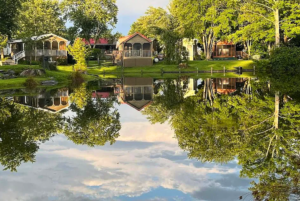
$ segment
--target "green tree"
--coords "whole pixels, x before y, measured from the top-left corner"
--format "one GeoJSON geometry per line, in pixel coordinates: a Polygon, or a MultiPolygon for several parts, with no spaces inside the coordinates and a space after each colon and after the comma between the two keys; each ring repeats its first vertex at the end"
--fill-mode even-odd
{"type": "Polygon", "coordinates": [[[89,50],[85,47],[85,43],[83,42],[81,38],[77,38],[74,43],[75,44],[67,46],[67,50],[69,54],[73,56],[74,60],[76,60],[76,64],[74,66],[74,70],[77,71],[85,71],[87,68],[86,59],[89,54],[89,50]]]}
{"type": "Polygon", "coordinates": [[[235,1],[229,1],[221,0],[223,1],[207,0],[190,0],[186,1],[178,0],[173,0],[171,3],[171,8],[170,10],[172,14],[178,21],[180,25],[179,30],[185,37],[190,38],[195,38],[202,39],[202,44],[204,48],[204,52],[207,60],[211,59],[213,47],[214,42],[223,35],[232,33],[237,25],[236,21],[237,17],[237,11],[238,10],[234,9],[235,1]]]}
{"type": "Polygon", "coordinates": [[[286,36],[291,37],[295,37],[300,31],[298,27],[300,22],[299,19],[299,10],[300,8],[299,1],[291,0],[285,1],[287,0],[246,0],[241,2],[240,9],[241,12],[247,13],[249,18],[255,17],[259,16],[261,18],[257,21],[265,21],[269,23],[273,27],[275,38],[275,45],[280,46],[281,34],[282,31],[286,36]]]}
{"type": "Polygon", "coordinates": [[[120,116],[117,110],[114,108],[115,100],[110,98],[106,99],[101,99],[101,97],[97,97],[95,101],[91,97],[87,97],[87,101],[85,107],[81,108],[74,104],[71,105],[71,110],[76,113],[76,117],[68,120],[67,121],[64,131],[65,135],[76,144],[84,144],[90,146],[100,145],[101,146],[108,142],[112,145],[119,136],[119,131],[121,128],[120,119],[119,121],[120,116]]]}
{"type": "Polygon", "coordinates": [[[91,39],[94,39],[94,41],[98,41],[98,39],[106,36],[110,31],[108,26],[114,26],[117,22],[117,15],[118,9],[116,5],[116,0],[87,0],[83,1],[79,0],[63,0],[61,6],[63,10],[65,15],[69,20],[73,22],[75,27],[80,30],[79,35],[88,41],[91,39]]]}
{"type": "Polygon", "coordinates": [[[130,28],[129,34],[133,34],[137,32],[138,32],[150,38],[155,38],[159,40],[160,40],[160,34],[157,34],[153,28],[154,27],[158,27],[162,29],[164,29],[169,26],[170,21],[168,12],[164,9],[160,7],[156,8],[152,7],[149,7],[145,13],[145,15],[138,18],[131,26],[131,30],[130,28]]]}
{"type": "Polygon", "coordinates": [[[6,47],[8,39],[7,35],[1,35],[0,33],[0,52],[1,56],[0,57],[0,62],[1,60],[2,58],[3,60],[3,48],[6,47]]]}
{"type": "Polygon", "coordinates": [[[15,35],[19,38],[31,40],[29,39],[33,36],[37,36],[49,33],[57,34],[60,35],[64,29],[64,21],[61,16],[61,12],[59,8],[59,0],[27,0],[22,3],[17,20],[18,25],[18,29],[15,35]]]}
{"type": "Polygon", "coordinates": [[[0,0],[0,6],[1,4],[0,11],[0,35],[7,35],[10,39],[17,26],[16,16],[17,17],[19,13],[19,10],[18,10],[21,4],[21,0],[0,0]]]}

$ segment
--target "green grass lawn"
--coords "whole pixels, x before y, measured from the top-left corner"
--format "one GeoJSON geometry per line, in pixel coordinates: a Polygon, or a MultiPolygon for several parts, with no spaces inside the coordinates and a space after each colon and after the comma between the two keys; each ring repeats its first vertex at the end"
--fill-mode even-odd
{"type": "MultiPolygon", "coordinates": [[[[228,61],[190,61],[189,63],[189,67],[185,69],[181,69],[180,71],[182,72],[187,71],[197,71],[197,69],[200,71],[210,71],[211,69],[216,70],[223,70],[225,66],[226,71],[227,70],[235,70],[235,67],[242,67],[245,69],[253,69],[253,61],[249,60],[232,60],[228,61]]],[[[142,73],[140,72],[147,73],[160,73],[162,68],[164,72],[165,71],[174,71],[179,72],[179,69],[177,65],[167,65],[162,62],[159,63],[149,67],[130,67],[124,68],[124,73],[142,73]]],[[[122,68],[115,66],[107,66],[109,67],[101,66],[95,66],[88,69],[88,73],[93,74],[103,74],[104,72],[109,74],[110,73],[118,73],[122,72],[122,68]]]]}
{"type": "MultiPolygon", "coordinates": [[[[72,70],[72,66],[58,66],[58,71],[52,71],[46,70],[46,74],[44,76],[36,77],[34,78],[39,82],[53,79],[56,80],[59,84],[60,85],[68,85],[69,81],[68,78],[73,71],[72,70]]],[[[24,84],[27,78],[25,77],[18,77],[20,78],[8,79],[4,80],[0,79],[0,89],[9,89],[20,88],[24,88],[23,84],[24,84]]],[[[26,69],[41,69],[41,67],[37,65],[14,65],[12,66],[2,66],[1,65],[0,70],[13,70],[17,73],[19,73],[26,69]]],[[[84,75],[85,80],[88,81],[95,79],[94,77],[86,75],[84,75]]]]}

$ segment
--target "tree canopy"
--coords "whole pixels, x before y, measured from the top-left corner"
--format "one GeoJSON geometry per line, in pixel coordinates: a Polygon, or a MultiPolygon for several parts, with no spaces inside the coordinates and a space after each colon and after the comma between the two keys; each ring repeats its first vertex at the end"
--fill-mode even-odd
{"type": "Polygon", "coordinates": [[[80,108],[74,104],[71,105],[71,110],[76,113],[76,117],[67,120],[64,131],[65,135],[76,144],[84,144],[90,146],[100,145],[101,146],[108,142],[112,145],[119,136],[119,131],[121,128],[120,119],[119,121],[120,116],[118,112],[114,107],[115,101],[114,99],[101,99],[101,97],[97,97],[94,101],[90,96],[86,98],[87,100],[86,105],[82,108],[80,108]]]}

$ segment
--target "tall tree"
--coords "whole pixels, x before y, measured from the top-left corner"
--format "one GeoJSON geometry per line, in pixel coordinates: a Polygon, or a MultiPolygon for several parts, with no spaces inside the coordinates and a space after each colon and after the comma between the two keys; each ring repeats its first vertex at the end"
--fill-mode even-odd
{"type": "Polygon", "coordinates": [[[202,39],[202,44],[204,48],[206,59],[211,59],[213,49],[213,45],[216,40],[222,35],[229,33],[237,26],[236,20],[237,16],[237,12],[234,6],[235,1],[215,0],[189,0],[185,1],[181,0],[173,0],[171,3],[171,12],[174,17],[179,20],[180,25],[179,29],[184,36],[190,38],[195,38],[202,39]]]}
{"type": "Polygon", "coordinates": [[[9,37],[10,39],[13,34],[13,30],[14,31],[17,25],[16,17],[18,16],[19,12],[19,8],[21,4],[21,0],[0,0],[0,6],[1,4],[0,11],[0,35],[5,35],[9,37]]]}
{"type": "Polygon", "coordinates": [[[270,23],[273,27],[275,38],[275,45],[278,47],[281,41],[281,32],[284,32],[284,34],[291,37],[296,35],[300,33],[299,26],[300,21],[299,16],[299,12],[300,6],[298,0],[242,0],[240,7],[240,11],[244,13],[248,13],[250,18],[259,16],[260,17],[259,21],[266,21],[270,23]]]}
{"type": "Polygon", "coordinates": [[[58,34],[59,36],[64,29],[64,20],[62,19],[61,12],[59,8],[59,0],[25,0],[22,4],[17,17],[18,29],[15,34],[17,38],[29,39],[33,36],[37,36],[49,33],[58,34]]]}
{"type": "Polygon", "coordinates": [[[113,27],[117,22],[117,16],[118,8],[116,4],[116,0],[84,0],[86,1],[78,0],[63,0],[61,6],[63,10],[65,15],[69,20],[73,22],[75,27],[79,29],[79,36],[87,40],[94,39],[94,41],[98,41],[99,38],[107,36],[110,31],[110,27],[113,27]]]}

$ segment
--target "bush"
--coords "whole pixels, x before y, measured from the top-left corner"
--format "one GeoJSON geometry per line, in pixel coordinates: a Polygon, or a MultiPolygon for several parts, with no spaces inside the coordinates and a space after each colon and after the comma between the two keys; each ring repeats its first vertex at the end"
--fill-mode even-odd
{"type": "Polygon", "coordinates": [[[31,65],[40,65],[41,63],[42,62],[36,61],[31,61],[31,65]]]}
{"type": "Polygon", "coordinates": [[[24,84],[25,87],[29,89],[33,89],[37,87],[38,86],[38,82],[32,77],[28,77],[30,78],[27,78],[24,84]]]}
{"type": "Polygon", "coordinates": [[[81,85],[85,81],[83,76],[81,72],[75,71],[77,72],[73,72],[70,76],[69,79],[71,82],[71,87],[75,88],[81,85]]]}
{"type": "Polygon", "coordinates": [[[300,48],[298,47],[294,47],[285,46],[277,48],[271,52],[269,70],[274,74],[280,75],[285,74],[295,75],[300,73],[300,48]]]}
{"type": "Polygon", "coordinates": [[[63,56],[58,57],[56,59],[57,65],[67,65],[68,64],[68,60],[67,57],[63,56]]]}
{"type": "Polygon", "coordinates": [[[19,59],[18,64],[23,65],[29,65],[31,63],[29,61],[25,60],[20,60],[19,59]]]}

